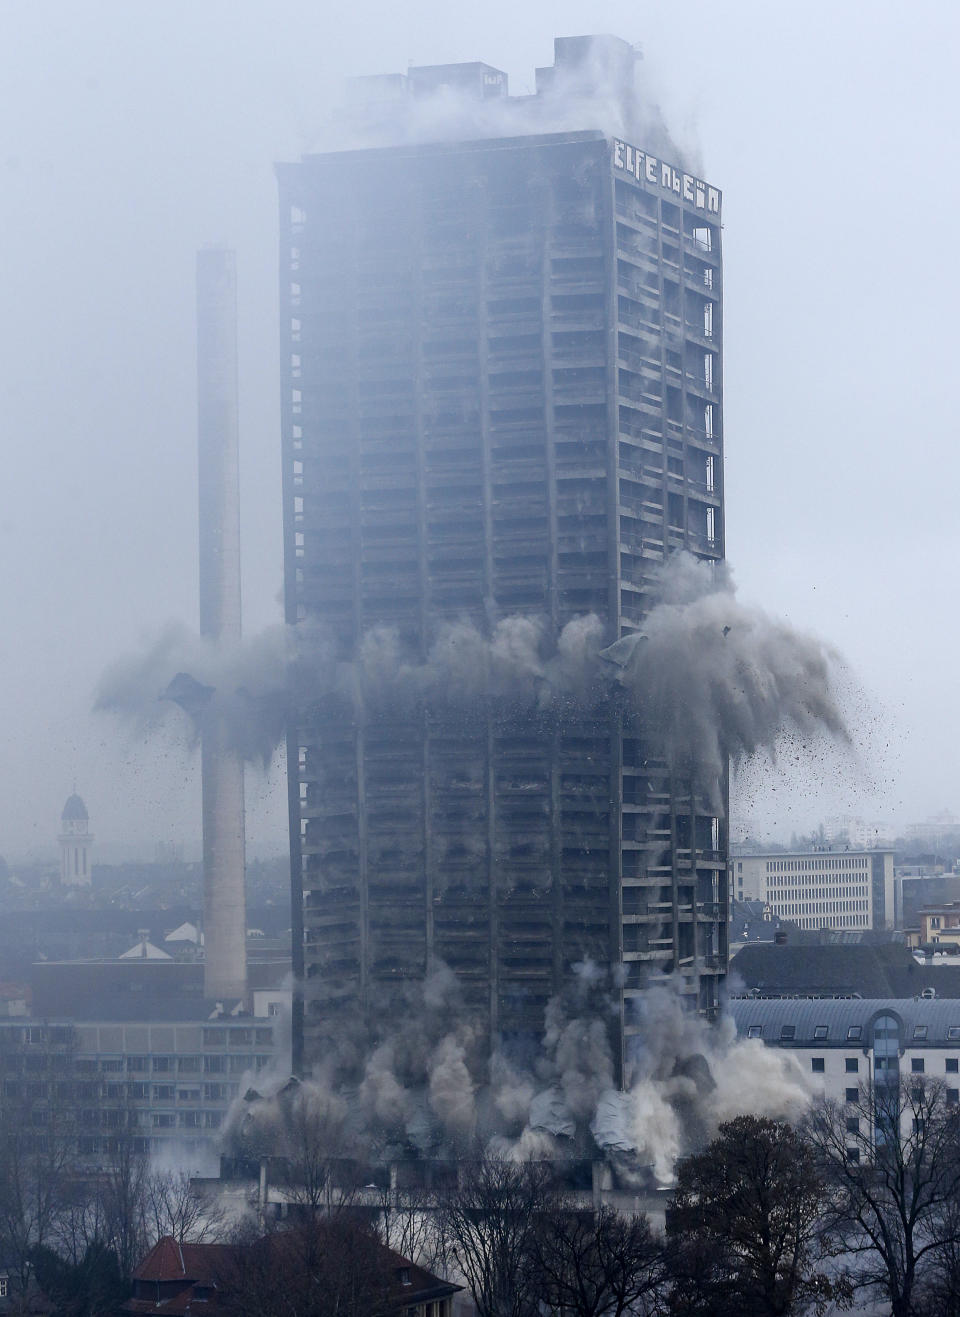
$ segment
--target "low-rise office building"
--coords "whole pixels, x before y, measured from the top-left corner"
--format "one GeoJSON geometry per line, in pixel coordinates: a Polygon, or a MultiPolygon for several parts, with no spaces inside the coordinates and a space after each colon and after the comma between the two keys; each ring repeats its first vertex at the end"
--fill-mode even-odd
{"type": "Polygon", "coordinates": [[[213,1004],[203,998],[202,963],[140,957],[127,960],[45,963],[32,966],[30,1014],[0,1019],[0,1092],[4,1105],[32,1128],[40,1140],[51,1130],[71,1139],[82,1162],[103,1167],[128,1139],[137,1153],[205,1175],[219,1164],[219,1132],[232,1102],[268,1068],[290,1072],[288,960],[251,965],[249,998],[213,1004]]]}
{"type": "Polygon", "coordinates": [[[165,1164],[184,1166],[196,1172],[209,1171],[218,1161],[219,1134],[230,1106],[260,1072],[273,1065],[283,1066],[287,1052],[276,1017],[247,1017],[171,1022],[29,1022],[0,1020],[0,1071],[4,1104],[19,1110],[40,1135],[52,1128],[75,1139],[80,1159],[91,1164],[107,1165],[123,1139],[132,1138],[134,1151],[165,1164]]]}
{"type": "Polygon", "coordinates": [[[863,930],[893,927],[896,917],[893,854],[890,850],[843,851],[819,850],[769,853],[734,856],[730,861],[730,901],[760,901],[773,915],[790,921],[802,929],[863,930]]]}

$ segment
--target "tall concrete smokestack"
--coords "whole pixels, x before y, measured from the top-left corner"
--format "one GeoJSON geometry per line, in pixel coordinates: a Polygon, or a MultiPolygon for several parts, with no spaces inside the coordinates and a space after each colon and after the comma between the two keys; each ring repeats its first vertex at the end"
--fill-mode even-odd
{"type": "MultiPolygon", "coordinates": [[[[199,487],[199,594],[201,635],[213,642],[228,643],[239,641],[241,630],[238,404],[235,253],[229,250],[207,249],[197,254],[198,445],[199,487]]],[[[226,746],[225,728],[214,703],[202,731],[202,792],[204,884],[205,998],[213,1000],[246,996],[245,830],[243,764],[226,746]]]]}

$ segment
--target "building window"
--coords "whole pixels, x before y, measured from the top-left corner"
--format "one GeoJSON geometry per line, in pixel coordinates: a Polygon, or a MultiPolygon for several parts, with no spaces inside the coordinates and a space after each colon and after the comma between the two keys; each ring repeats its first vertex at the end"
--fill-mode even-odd
{"type": "Polygon", "coordinates": [[[811,1058],[811,1068],[813,1073],[825,1073],[825,1059],[821,1057],[811,1058]]]}
{"type": "Polygon", "coordinates": [[[952,1088],[948,1088],[946,1091],[946,1097],[947,1105],[958,1105],[960,1102],[960,1090],[952,1088]]]}
{"type": "Polygon", "coordinates": [[[858,1117],[848,1117],[846,1120],[846,1130],[848,1133],[859,1134],[860,1130],[860,1122],[858,1117]]]}
{"type": "Polygon", "coordinates": [[[856,1103],[859,1099],[859,1088],[852,1088],[848,1087],[845,1091],[845,1099],[847,1103],[856,1103]]]}
{"type": "Polygon", "coordinates": [[[960,1040],[960,1025],[955,1025],[953,1026],[949,1026],[947,1030],[947,1039],[953,1041],[960,1040]]]}
{"type": "Polygon", "coordinates": [[[780,1041],[789,1041],[795,1039],[795,1026],[793,1025],[785,1024],[781,1026],[780,1033],[780,1041]]]}
{"type": "Polygon", "coordinates": [[[860,1160],[860,1153],[858,1148],[854,1147],[848,1147],[846,1150],[846,1157],[848,1162],[853,1163],[858,1163],[860,1160]]]}
{"type": "Polygon", "coordinates": [[[862,1036],[862,1026],[859,1025],[849,1026],[847,1033],[847,1040],[852,1041],[859,1041],[862,1036]]]}
{"type": "Polygon", "coordinates": [[[911,1073],[924,1073],[925,1069],[925,1062],[923,1058],[911,1058],[911,1073]]]}
{"type": "Polygon", "coordinates": [[[960,1058],[954,1058],[947,1058],[945,1064],[946,1073],[956,1073],[960,1072],[960,1058]]]}
{"type": "Polygon", "coordinates": [[[925,1040],[927,1037],[928,1025],[919,1024],[914,1026],[913,1035],[914,1040],[925,1040]]]}
{"type": "Polygon", "coordinates": [[[760,1038],[762,1035],[762,1025],[758,1024],[748,1025],[747,1034],[748,1038],[760,1038]]]}
{"type": "Polygon", "coordinates": [[[5,1275],[0,1278],[0,1298],[7,1298],[9,1293],[8,1288],[8,1279],[5,1275]]]}
{"type": "Polygon", "coordinates": [[[824,1025],[816,1025],[814,1031],[814,1040],[825,1040],[828,1036],[828,1026],[824,1025]]]}
{"type": "Polygon", "coordinates": [[[845,1073],[858,1073],[859,1067],[859,1062],[858,1058],[851,1058],[849,1057],[845,1059],[845,1073]]]}

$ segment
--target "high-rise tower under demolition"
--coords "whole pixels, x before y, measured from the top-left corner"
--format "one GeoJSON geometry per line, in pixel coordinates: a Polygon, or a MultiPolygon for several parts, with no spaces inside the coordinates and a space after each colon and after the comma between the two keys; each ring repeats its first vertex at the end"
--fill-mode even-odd
{"type": "Polygon", "coordinates": [[[572,679],[556,700],[537,696],[537,679],[497,682],[498,663],[515,673],[529,653],[556,664],[558,639],[596,628],[605,647],[643,628],[658,567],[679,548],[711,561],[723,558],[720,193],[679,163],[652,128],[568,130],[577,100],[554,132],[563,78],[582,96],[590,78],[632,79],[634,51],[613,37],[558,40],[555,68],[538,71],[538,96],[512,100],[501,72],[480,64],[411,69],[405,77],[369,80],[377,96],[399,98],[385,118],[431,95],[484,106],[480,130],[457,141],[430,141],[429,115],[419,114],[421,142],[320,153],[279,168],[284,385],[283,432],[287,619],[325,655],[367,675],[316,698],[304,683],[289,743],[295,906],[302,896],[306,1060],[342,1010],[389,1007],[393,988],[443,962],[456,974],[465,1000],[501,1043],[540,1031],[546,1004],[582,961],[610,968],[622,1000],[615,1052],[629,1050],[630,997],[667,972],[703,1013],[714,1012],[726,959],[725,826],[721,806],[700,793],[690,768],[657,759],[644,731],[643,710],[572,679]],[[393,667],[441,672],[424,694],[377,688],[378,656],[387,650],[393,667]],[[477,687],[472,662],[489,665],[477,687]],[[490,642],[478,660],[472,638],[490,642]]]}

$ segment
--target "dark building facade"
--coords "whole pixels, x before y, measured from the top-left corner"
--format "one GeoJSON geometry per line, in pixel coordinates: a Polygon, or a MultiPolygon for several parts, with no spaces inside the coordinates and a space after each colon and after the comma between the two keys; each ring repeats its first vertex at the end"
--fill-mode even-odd
{"type": "MultiPolygon", "coordinates": [[[[576,619],[599,618],[605,646],[642,628],[657,567],[679,548],[713,561],[723,557],[720,193],[634,142],[581,130],[331,153],[280,166],[286,610],[288,621],[321,642],[326,658],[353,665],[386,636],[411,665],[428,662],[441,627],[463,625],[490,638],[504,619],[530,621],[547,651],[576,619]]],[[[302,902],[307,1060],[341,1006],[388,1001],[391,987],[445,962],[497,1041],[540,1032],[546,1003],[585,959],[613,970],[624,1005],[614,1043],[619,1057],[632,1027],[628,1000],[654,977],[674,971],[695,1008],[713,1013],[726,961],[725,825],[719,809],[698,798],[685,778],[650,756],[638,713],[594,686],[547,701],[504,692],[473,700],[455,689],[413,702],[371,696],[369,684],[347,691],[301,689],[289,747],[295,906],[302,902]]],[[[505,75],[475,64],[463,76],[484,97],[505,95],[505,75]]],[[[578,50],[557,42],[558,67],[578,50]]]]}

